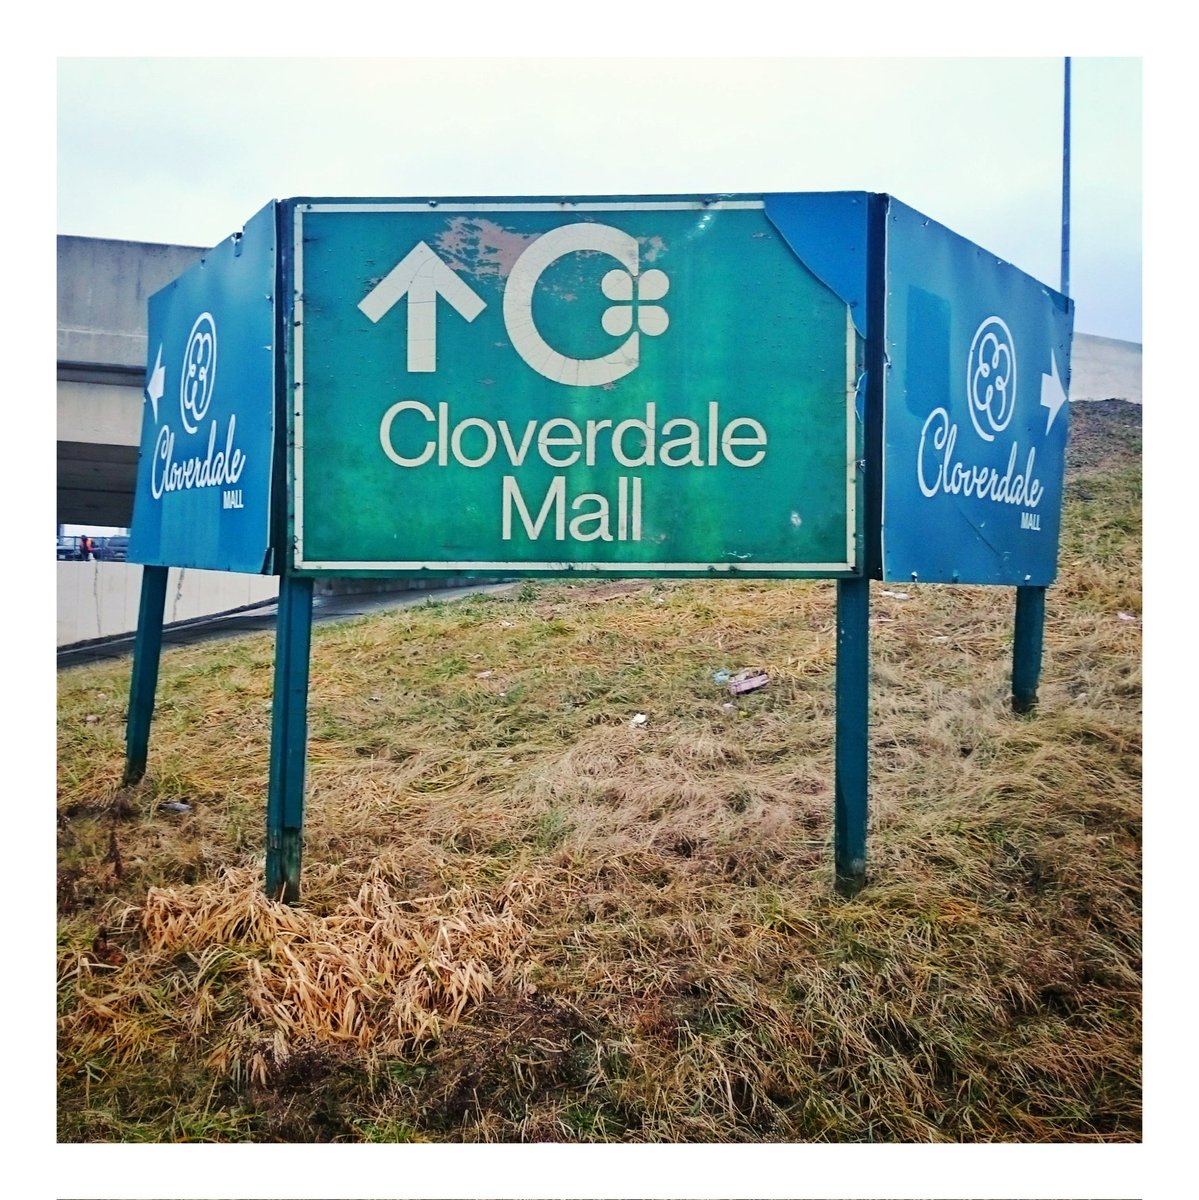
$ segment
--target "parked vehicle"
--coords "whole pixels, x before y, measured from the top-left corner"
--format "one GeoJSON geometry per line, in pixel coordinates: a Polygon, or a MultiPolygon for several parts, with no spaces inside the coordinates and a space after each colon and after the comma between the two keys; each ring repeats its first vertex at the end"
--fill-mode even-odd
{"type": "Polygon", "coordinates": [[[100,561],[127,561],[127,556],[129,539],[127,535],[114,535],[95,539],[95,558],[100,561]]]}
{"type": "Polygon", "coordinates": [[[82,561],[84,557],[80,536],[64,535],[57,538],[57,560],[64,561],[82,561]]]}

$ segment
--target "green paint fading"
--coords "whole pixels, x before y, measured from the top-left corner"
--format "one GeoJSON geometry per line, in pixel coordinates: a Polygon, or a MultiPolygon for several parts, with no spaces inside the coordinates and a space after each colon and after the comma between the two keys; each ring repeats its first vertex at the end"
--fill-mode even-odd
{"type": "MultiPolygon", "coordinates": [[[[852,392],[860,356],[845,304],[802,265],[759,208],[662,210],[454,212],[452,203],[420,212],[331,212],[302,209],[301,351],[296,461],[302,572],[414,574],[395,564],[504,564],[503,574],[546,573],[545,564],[612,574],[709,573],[828,575],[852,573],[852,392]],[[642,268],[665,271],[670,289],[657,303],[668,312],[669,327],[658,336],[641,335],[638,369],[607,386],[571,387],[541,377],[513,349],[503,317],[503,290],[513,264],[527,246],[553,228],[582,220],[613,225],[639,240],[642,268]],[[656,407],[659,447],[667,421],[684,418],[700,425],[706,458],[709,404],[718,403],[722,427],[735,418],[753,418],[767,430],[766,458],[757,466],[622,466],[612,455],[609,436],[600,433],[595,463],[556,468],[541,460],[534,441],[522,466],[512,466],[501,442],[487,466],[396,466],[380,445],[380,424],[388,408],[402,399],[449,406],[451,426],[467,418],[507,422],[518,445],[528,423],[566,417],[585,431],[587,420],[644,420],[649,403],[656,407]],[[407,371],[407,299],[374,324],[356,308],[361,298],[422,240],[487,304],[472,323],[438,299],[435,373],[407,371]],[[549,526],[532,540],[515,514],[511,540],[501,540],[503,478],[513,476],[534,519],[556,476],[566,476],[568,523],[574,498],[587,492],[609,498],[613,541],[557,540],[549,526]],[[616,541],[618,480],[642,481],[642,539],[616,541]]],[[[547,268],[534,293],[533,315],[544,340],[564,354],[587,359],[609,353],[623,341],[600,326],[605,308],[621,306],[601,293],[601,280],[618,262],[606,254],[579,251],[547,268]]],[[[393,427],[405,456],[414,457],[426,439],[426,423],[409,411],[393,427]]],[[[484,437],[476,427],[462,442],[468,455],[482,450],[484,437]]],[[[642,442],[634,433],[624,443],[634,458],[642,442]]]]}

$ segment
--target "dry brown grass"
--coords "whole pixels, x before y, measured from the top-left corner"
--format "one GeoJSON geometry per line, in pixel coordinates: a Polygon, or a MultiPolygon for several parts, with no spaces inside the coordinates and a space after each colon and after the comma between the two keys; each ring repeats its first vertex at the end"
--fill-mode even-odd
{"type": "Polygon", "coordinates": [[[290,910],[261,895],[272,642],[259,636],[165,653],[147,782],[120,790],[127,663],[60,674],[60,1136],[69,1140],[1136,1140],[1140,1127],[1140,411],[1114,403],[1075,409],[1061,581],[1049,592],[1041,708],[1031,721],[1009,712],[1011,591],[937,587],[873,588],[870,887],[851,902],[831,892],[834,593],[831,583],[537,583],[501,597],[428,605],[316,630],[313,648],[303,904],[290,910]],[[731,702],[712,672],[764,666],[771,685],[731,702]],[[100,925],[126,957],[112,966],[91,950],[100,925]],[[181,798],[193,811],[179,816],[159,806],[181,798]]]}

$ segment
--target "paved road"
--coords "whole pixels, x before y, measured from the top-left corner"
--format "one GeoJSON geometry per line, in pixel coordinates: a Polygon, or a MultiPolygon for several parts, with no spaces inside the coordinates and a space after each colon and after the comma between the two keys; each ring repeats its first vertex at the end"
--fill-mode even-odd
{"type": "MultiPolygon", "coordinates": [[[[456,588],[333,596],[317,595],[313,602],[313,619],[315,623],[349,619],[372,612],[435,601],[442,602],[477,594],[494,594],[511,590],[517,586],[514,582],[456,588]]],[[[163,634],[163,647],[191,644],[242,634],[274,631],[278,604],[273,600],[262,605],[228,614],[202,618],[165,627],[163,634]]],[[[58,669],[128,656],[132,653],[135,637],[131,633],[59,649],[57,655],[58,669]]]]}

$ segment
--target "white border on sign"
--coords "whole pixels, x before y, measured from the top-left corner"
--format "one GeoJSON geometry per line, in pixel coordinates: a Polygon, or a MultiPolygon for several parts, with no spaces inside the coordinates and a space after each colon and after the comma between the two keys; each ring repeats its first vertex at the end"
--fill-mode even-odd
{"type": "Polygon", "coordinates": [[[767,575],[821,575],[855,570],[856,512],[856,473],[855,408],[857,388],[856,368],[856,334],[847,305],[846,390],[846,560],[840,563],[769,563],[604,561],[598,562],[503,560],[409,561],[305,560],[303,555],[304,453],[303,334],[303,218],[306,213],[469,212],[725,210],[765,209],[765,200],[701,200],[647,201],[410,202],[297,202],[294,211],[294,285],[293,308],[294,352],[294,441],[291,453],[294,485],[294,567],[302,571],[366,571],[380,573],[399,571],[483,572],[573,574],[640,574],[649,577],[665,574],[715,574],[749,578],[767,575]]]}

